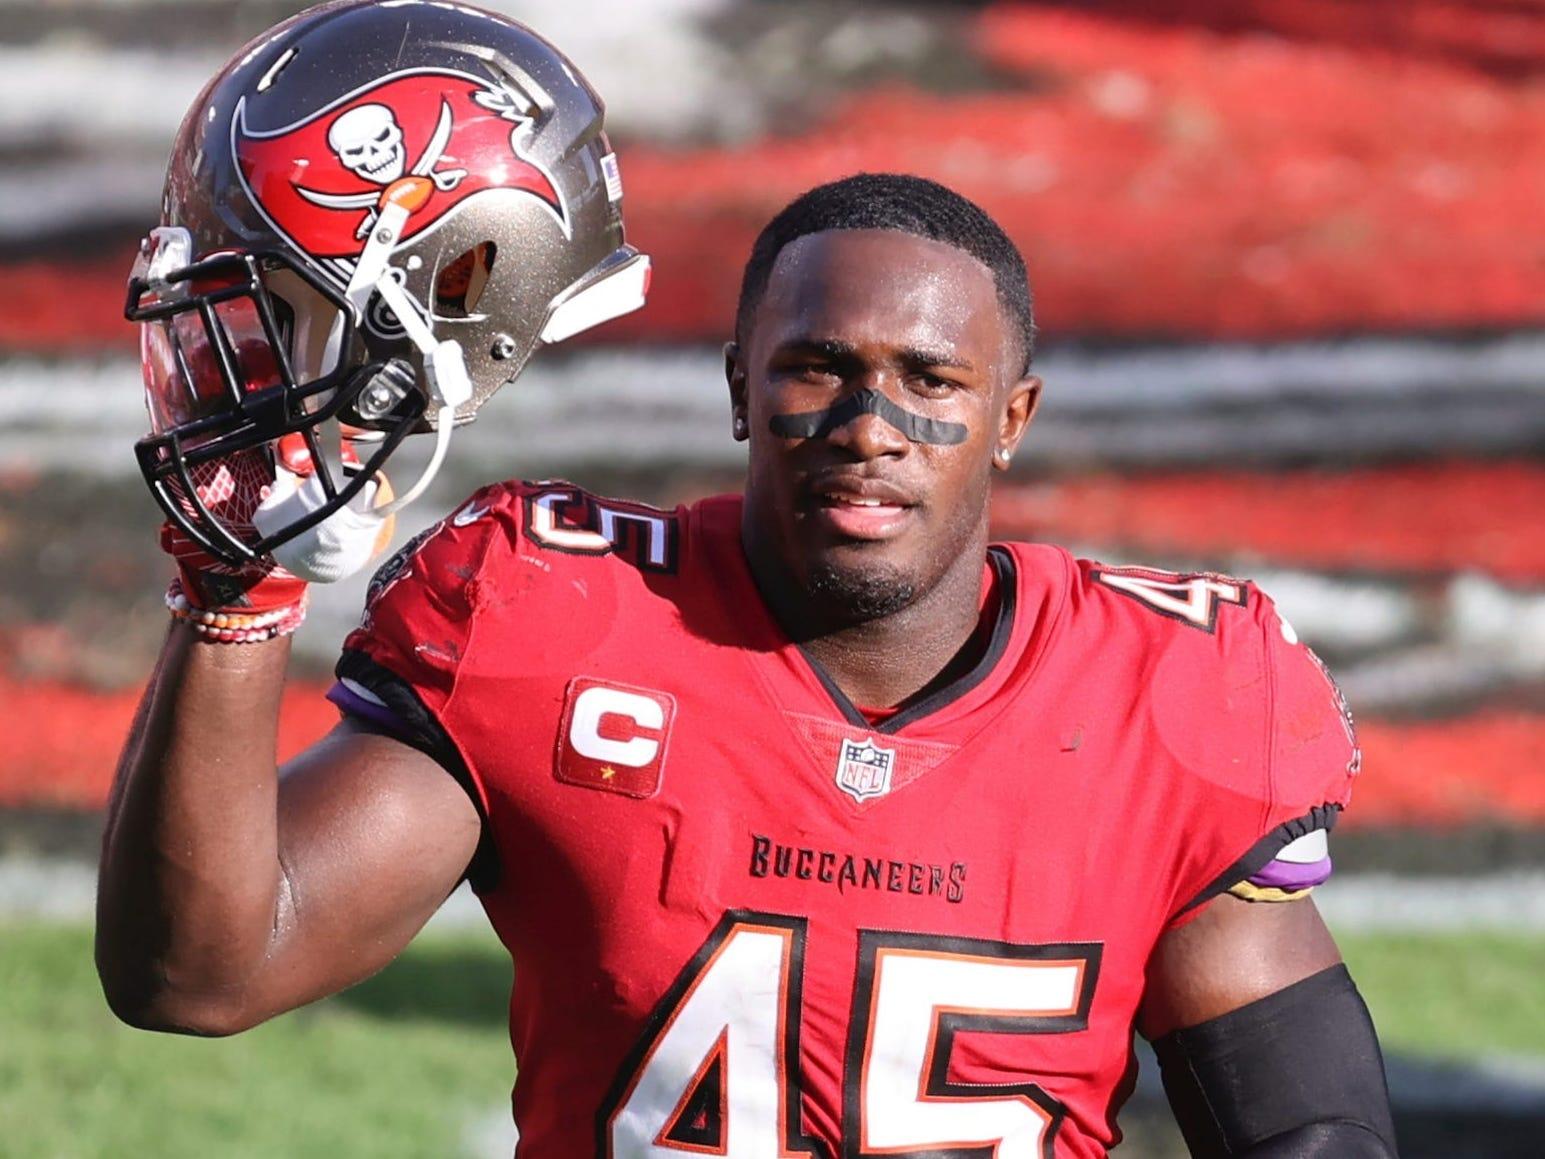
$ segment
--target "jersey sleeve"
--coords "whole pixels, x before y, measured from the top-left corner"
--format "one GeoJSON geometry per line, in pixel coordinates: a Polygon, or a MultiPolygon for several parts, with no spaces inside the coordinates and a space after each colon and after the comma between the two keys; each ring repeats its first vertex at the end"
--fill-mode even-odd
{"type": "Polygon", "coordinates": [[[1346,699],[1323,663],[1301,639],[1270,598],[1252,587],[1250,603],[1258,636],[1265,733],[1264,762],[1266,808],[1253,844],[1241,833],[1242,855],[1211,879],[1181,912],[1183,918],[1222,891],[1252,902],[1294,901],[1329,878],[1332,866],[1328,836],[1347,803],[1362,762],[1353,720],[1346,699]]]}
{"type": "MultiPolygon", "coordinates": [[[[369,585],[360,625],[347,636],[335,671],[336,683],[327,695],[342,711],[372,730],[385,732],[430,755],[465,788],[486,823],[488,801],[486,789],[444,722],[471,642],[474,615],[479,599],[479,576],[490,545],[500,533],[497,513],[513,500],[506,484],[479,490],[453,514],[419,533],[379,567],[369,585]]],[[[479,888],[492,878],[491,854],[482,848],[469,876],[479,888]]]]}
{"type": "Polygon", "coordinates": [[[1262,595],[1264,650],[1272,693],[1270,772],[1273,796],[1289,811],[1302,811],[1289,822],[1288,839],[1269,860],[1229,887],[1233,894],[1252,901],[1293,900],[1330,877],[1331,867],[1328,832],[1350,799],[1352,783],[1362,764],[1352,715],[1346,699],[1326,667],[1269,600],[1262,595]],[[1298,816],[1322,822],[1296,835],[1298,816]]]}

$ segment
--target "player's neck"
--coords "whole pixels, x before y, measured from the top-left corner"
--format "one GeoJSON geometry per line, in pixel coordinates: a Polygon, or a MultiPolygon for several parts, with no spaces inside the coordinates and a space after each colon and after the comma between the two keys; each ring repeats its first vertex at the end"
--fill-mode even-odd
{"type": "Polygon", "coordinates": [[[808,594],[792,584],[761,574],[756,578],[765,602],[786,633],[822,666],[852,703],[871,708],[889,708],[944,686],[970,670],[979,658],[989,634],[978,632],[982,615],[982,588],[985,557],[985,538],[980,550],[964,551],[938,583],[907,607],[895,613],[853,624],[833,625],[808,594]]]}

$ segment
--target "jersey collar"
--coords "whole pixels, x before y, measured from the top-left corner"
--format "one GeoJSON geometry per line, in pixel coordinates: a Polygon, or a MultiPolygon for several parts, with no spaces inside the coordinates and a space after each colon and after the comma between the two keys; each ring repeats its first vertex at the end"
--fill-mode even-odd
{"type": "Polygon", "coordinates": [[[705,550],[711,559],[723,613],[735,637],[741,639],[760,680],[779,709],[833,718],[873,734],[920,736],[947,729],[992,701],[996,691],[1027,667],[1021,662],[1042,651],[1047,608],[1061,601],[1050,599],[1058,582],[1037,593],[1027,593],[1022,563],[1015,552],[998,544],[989,547],[983,576],[990,589],[983,630],[988,641],[979,660],[969,671],[875,724],[845,695],[822,665],[788,637],[760,596],[740,540],[741,499],[737,496],[703,504],[699,509],[705,550]]]}

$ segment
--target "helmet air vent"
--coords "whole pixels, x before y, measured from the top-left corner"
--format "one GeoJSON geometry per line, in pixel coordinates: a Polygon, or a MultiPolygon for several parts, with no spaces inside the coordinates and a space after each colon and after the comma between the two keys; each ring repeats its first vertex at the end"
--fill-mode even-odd
{"type": "Polygon", "coordinates": [[[437,317],[449,319],[466,318],[472,316],[487,285],[497,256],[497,248],[493,242],[485,241],[461,253],[459,257],[442,268],[435,282],[434,297],[434,312],[437,317]]]}

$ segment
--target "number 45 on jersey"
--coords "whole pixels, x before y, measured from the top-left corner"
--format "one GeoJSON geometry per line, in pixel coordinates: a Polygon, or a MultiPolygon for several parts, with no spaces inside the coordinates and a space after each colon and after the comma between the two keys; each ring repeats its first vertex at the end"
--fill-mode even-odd
{"type": "MultiPolygon", "coordinates": [[[[1048,1159],[1065,1109],[1035,1083],[961,1084],[948,1079],[954,1037],[965,1030],[1008,1034],[1057,1034],[1085,1028],[1101,957],[1098,944],[1030,945],[863,930],[842,1089],[843,1158],[989,1153],[1000,1159],[1048,1159]]],[[[602,1155],[617,1159],[705,1154],[757,1159],[828,1155],[825,1147],[801,1133],[799,1029],[807,927],[805,919],[746,911],[728,912],[655,1009],[643,1040],[629,1057],[598,1119],[602,1155]]]]}

